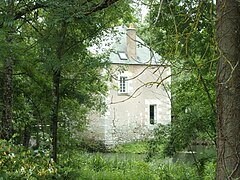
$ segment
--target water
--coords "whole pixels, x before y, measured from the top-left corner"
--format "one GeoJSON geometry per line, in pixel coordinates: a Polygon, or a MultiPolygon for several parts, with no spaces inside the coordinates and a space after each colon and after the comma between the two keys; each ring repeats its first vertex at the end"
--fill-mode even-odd
{"type": "MultiPolygon", "coordinates": [[[[199,146],[195,146],[194,149],[196,151],[183,151],[178,153],[171,158],[170,157],[164,158],[156,156],[153,157],[152,161],[160,163],[168,164],[180,162],[181,163],[191,163],[189,164],[195,163],[195,160],[198,159],[208,158],[212,158],[216,156],[216,152],[214,147],[209,147],[198,145],[199,146]]],[[[147,154],[126,153],[125,153],[99,153],[102,157],[110,160],[114,160],[131,161],[146,161],[147,155],[147,154]]]]}
{"type": "Polygon", "coordinates": [[[173,156],[173,163],[179,162],[186,163],[191,163],[191,164],[196,162],[196,160],[203,159],[201,160],[214,159],[212,158],[216,157],[216,152],[215,147],[211,146],[196,145],[193,151],[184,151],[180,152],[173,156]]]}

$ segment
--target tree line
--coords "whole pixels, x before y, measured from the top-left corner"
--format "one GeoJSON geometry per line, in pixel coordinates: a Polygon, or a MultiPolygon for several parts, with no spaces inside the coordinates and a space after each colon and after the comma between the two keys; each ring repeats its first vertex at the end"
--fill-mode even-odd
{"type": "Polygon", "coordinates": [[[87,48],[103,35],[105,30],[119,23],[119,19],[129,16],[130,18],[130,13],[126,13],[124,17],[122,11],[128,12],[129,7],[128,3],[118,0],[70,1],[58,0],[50,1],[28,0],[24,1],[10,0],[0,2],[0,16],[1,72],[1,125],[0,138],[8,140],[12,139],[17,143],[28,147],[32,135],[36,138],[36,146],[40,146],[47,140],[52,143],[46,145],[52,148],[52,159],[57,162],[58,143],[59,132],[64,132],[61,136],[71,136],[71,133],[78,128],[84,126],[86,120],[85,115],[89,110],[103,108],[103,102],[102,98],[107,88],[104,81],[107,77],[103,76],[100,69],[108,66],[106,57],[102,55],[97,56],[90,53],[87,48]]]}

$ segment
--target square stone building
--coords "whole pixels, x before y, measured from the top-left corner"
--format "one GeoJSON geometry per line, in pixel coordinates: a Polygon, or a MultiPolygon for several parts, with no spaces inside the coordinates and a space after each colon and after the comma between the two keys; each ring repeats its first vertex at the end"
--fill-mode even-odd
{"type": "Polygon", "coordinates": [[[116,145],[133,141],[152,137],[153,129],[159,125],[157,124],[167,124],[171,122],[171,95],[169,88],[171,81],[171,70],[167,62],[163,61],[160,56],[153,51],[136,35],[136,30],[131,23],[129,28],[122,26],[117,27],[117,33],[114,37],[113,50],[110,57],[112,77],[112,81],[108,82],[109,88],[108,96],[106,98],[107,110],[105,114],[93,113],[90,118],[90,121],[87,127],[87,137],[103,143],[108,147],[112,147],[116,145]]]}

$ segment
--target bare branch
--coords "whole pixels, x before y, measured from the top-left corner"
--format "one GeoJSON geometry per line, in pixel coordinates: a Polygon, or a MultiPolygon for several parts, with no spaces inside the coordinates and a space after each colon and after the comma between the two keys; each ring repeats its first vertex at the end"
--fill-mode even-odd
{"type": "MultiPolygon", "coordinates": [[[[135,98],[136,93],[142,88],[146,86],[151,85],[151,86],[155,84],[158,85],[164,82],[164,81],[174,75],[172,75],[171,73],[171,75],[164,77],[166,78],[164,78],[160,80],[162,81],[158,82],[157,81],[145,83],[140,86],[128,97],[120,101],[112,102],[109,103],[112,104],[116,104],[124,102],[132,98],[135,98]]],[[[179,72],[178,74],[180,74],[179,72]]]]}

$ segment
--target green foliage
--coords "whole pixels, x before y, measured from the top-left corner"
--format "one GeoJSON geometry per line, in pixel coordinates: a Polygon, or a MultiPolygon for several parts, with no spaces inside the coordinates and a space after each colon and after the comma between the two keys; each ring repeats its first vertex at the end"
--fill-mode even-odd
{"type": "MultiPolygon", "coordinates": [[[[174,140],[172,132],[177,129],[176,128],[172,128],[172,125],[160,125],[159,127],[155,129],[155,138],[149,140],[148,145],[149,143],[149,148],[146,160],[149,162],[155,162],[156,157],[157,158],[161,158],[163,159],[167,157],[173,157],[173,162],[176,163],[180,162],[181,163],[191,164],[196,170],[196,171],[200,177],[201,176],[205,173],[205,170],[208,171],[208,164],[216,159],[216,150],[214,145],[199,145],[195,144],[194,146],[191,142],[185,142],[180,140],[191,140],[191,136],[190,138],[186,137],[182,137],[179,133],[174,140]],[[172,140],[176,141],[178,142],[172,142],[174,141],[172,140]]],[[[205,141],[209,138],[205,138],[203,142],[207,142],[205,141]]],[[[215,176],[211,174],[210,176],[214,177],[215,176]]]]}
{"type": "Polygon", "coordinates": [[[212,85],[214,80],[213,78],[209,79],[209,83],[207,83],[208,89],[207,93],[201,84],[196,83],[197,79],[198,78],[194,75],[188,72],[187,77],[181,75],[175,79],[172,86],[173,100],[173,116],[171,130],[172,141],[169,143],[173,145],[177,143],[179,144],[175,151],[179,151],[186,147],[194,141],[206,141],[212,143],[214,142],[215,132],[215,122],[216,118],[215,109],[212,108],[211,100],[215,99],[214,88],[212,85]],[[209,98],[210,95],[211,101],[209,98]]]}
{"type": "Polygon", "coordinates": [[[194,66],[193,61],[199,59],[200,56],[204,63],[215,60],[214,45],[215,45],[214,34],[215,29],[214,26],[215,10],[215,6],[211,0],[203,1],[199,1],[195,0],[191,1],[185,0],[180,1],[176,0],[170,1],[168,0],[161,3],[153,1],[149,1],[150,7],[150,11],[148,19],[149,26],[146,27],[149,28],[149,32],[145,30],[145,34],[144,38],[158,51],[160,55],[167,59],[169,61],[176,64],[184,62],[184,68],[188,67],[191,68],[194,66]]]}
{"type": "Polygon", "coordinates": [[[14,145],[5,141],[1,140],[0,142],[1,152],[1,164],[0,169],[2,176],[6,179],[44,179],[50,178],[55,175],[57,174],[57,169],[53,162],[49,161],[49,152],[40,151],[36,152],[33,151],[20,146],[14,145]]]}
{"type": "Polygon", "coordinates": [[[6,141],[1,141],[0,157],[0,166],[1,178],[6,179],[51,179],[54,177],[58,179],[88,179],[107,180],[116,179],[129,180],[140,179],[144,180],[159,179],[166,180],[164,179],[177,180],[195,180],[204,178],[207,179],[213,179],[214,175],[215,163],[211,162],[205,164],[204,173],[199,176],[195,167],[190,165],[177,163],[173,164],[165,163],[161,161],[144,162],[144,158],[138,159],[129,157],[124,159],[116,153],[108,154],[95,153],[91,154],[75,150],[71,151],[70,150],[60,154],[59,159],[59,163],[57,164],[49,160],[49,152],[45,150],[34,151],[21,146],[18,146],[6,141]]]}
{"type": "Polygon", "coordinates": [[[158,127],[154,129],[154,138],[148,140],[148,148],[146,160],[149,161],[150,161],[157,156],[163,158],[167,156],[169,156],[168,150],[167,146],[170,145],[169,142],[171,136],[170,135],[170,130],[171,126],[169,125],[159,125],[158,127]]]}
{"type": "Polygon", "coordinates": [[[149,24],[142,30],[143,37],[153,49],[161,55],[163,60],[167,60],[171,68],[172,74],[171,95],[172,109],[172,122],[171,126],[165,128],[161,126],[156,135],[157,141],[164,145],[164,154],[171,155],[188,147],[195,141],[205,141],[211,144],[215,141],[215,124],[216,118],[215,97],[215,75],[216,65],[215,36],[215,26],[214,22],[215,16],[215,6],[211,0],[203,1],[190,1],[186,0],[180,1],[167,1],[160,3],[156,1],[148,1],[150,10],[147,20],[149,24]],[[167,139],[163,137],[162,133],[168,137],[167,139]]]}
{"type": "Polygon", "coordinates": [[[140,154],[144,154],[148,151],[148,147],[146,141],[135,141],[137,142],[130,143],[119,145],[118,145],[113,149],[112,150],[113,152],[120,153],[129,153],[140,154]]]}
{"type": "MultiPolygon", "coordinates": [[[[0,140],[0,177],[6,179],[62,179],[184,179],[198,179],[199,176],[195,168],[180,164],[155,164],[151,162],[116,159],[107,159],[100,154],[92,155],[72,152],[68,149],[76,146],[77,133],[82,130],[87,122],[86,116],[89,111],[95,109],[104,111],[104,103],[103,98],[107,90],[105,82],[108,77],[101,74],[101,70],[108,67],[106,60],[108,56],[93,56],[87,49],[91,44],[100,42],[105,30],[123,21],[132,21],[131,11],[129,7],[129,1],[119,1],[113,6],[97,11],[92,11],[102,5],[102,1],[98,0],[84,2],[75,0],[70,1],[56,0],[50,0],[40,1],[45,5],[35,9],[31,9],[32,5],[38,4],[36,0],[27,0],[23,1],[15,1],[14,9],[7,5],[6,1],[0,3],[0,52],[2,60],[0,64],[1,75],[4,70],[3,62],[11,55],[14,62],[13,88],[14,93],[13,108],[13,123],[15,135],[13,139],[16,144],[25,144],[31,137],[37,142],[35,146],[41,150],[35,151],[4,141],[0,140]],[[56,70],[61,70],[59,120],[59,164],[52,163],[50,156],[51,132],[50,119],[52,98],[52,76],[56,70]],[[6,38],[10,35],[12,39],[10,43],[6,43],[6,38]],[[21,14],[19,17],[12,17],[21,14]]],[[[194,139],[204,139],[214,136],[214,126],[215,114],[210,102],[214,102],[214,79],[213,72],[215,68],[214,37],[214,32],[212,24],[214,17],[214,9],[209,1],[165,1],[158,17],[159,4],[152,3],[151,15],[149,16],[150,28],[145,31],[145,38],[159,54],[173,65],[172,72],[179,76],[174,76],[172,90],[174,123],[165,128],[159,128],[156,133],[156,139],[150,141],[150,156],[159,151],[168,155],[185,148],[194,139]]],[[[114,150],[118,152],[126,152],[143,153],[147,151],[144,143],[138,143],[134,145],[119,146],[114,150]]],[[[208,163],[208,158],[203,156],[199,162],[201,166],[205,167],[203,171],[207,179],[212,177],[214,163],[208,163]]],[[[97,144],[86,143],[91,149],[102,148],[97,144]]],[[[3,105],[0,99],[0,112],[2,112],[3,105]]],[[[1,83],[4,77],[0,77],[1,83]]]]}
{"type": "Polygon", "coordinates": [[[195,169],[187,165],[181,164],[176,164],[172,165],[161,165],[159,168],[159,173],[160,179],[165,180],[163,179],[178,180],[186,180],[201,179],[201,178],[197,176],[196,171],[195,169]]]}
{"type": "Polygon", "coordinates": [[[212,162],[209,162],[205,164],[204,173],[204,180],[211,180],[215,179],[216,172],[215,174],[216,168],[216,162],[214,161],[210,161],[212,162]]]}
{"type": "MultiPolygon", "coordinates": [[[[159,163],[147,163],[142,160],[124,159],[118,158],[113,154],[111,158],[103,154],[90,154],[82,153],[84,154],[75,153],[74,157],[75,161],[79,162],[78,167],[79,171],[79,175],[78,179],[86,179],[109,180],[114,179],[125,180],[152,180],[158,179],[163,180],[167,179],[174,180],[193,180],[202,179],[204,175],[199,177],[195,168],[186,164],[178,164],[180,163],[172,164],[164,164],[163,162],[159,163]]],[[[209,172],[210,168],[212,168],[210,164],[208,166],[208,172],[206,172],[206,177],[212,177],[215,176],[209,172]]]]}
{"type": "Polygon", "coordinates": [[[15,145],[9,142],[0,139],[0,179],[28,179],[33,180],[42,179],[50,179],[54,178],[61,179],[75,179],[77,176],[77,172],[72,168],[74,167],[71,161],[72,160],[65,156],[60,156],[60,164],[55,164],[50,158],[50,152],[45,149],[41,149],[33,151],[32,149],[28,149],[24,147],[19,145],[15,145]]]}
{"type": "MultiPolygon", "coordinates": [[[[87,122],[87,113],[92,110],[98,110],[104,112],[105,108],[104,97],[107,91],[106,81],[109,77],[102,74],[103,69],[108,68],[107,55],[93,55],[88,48],[93,44],[98,44],[103,37],[105,31],[117,25],[120,21],[130,20],[132,17],[128,1],[117,1],[113,4],[98,0],[84,2],[75,0],[71,1],[53,0],[40,1],[36,0],[26,0],[17,2],[15,0],[11,6],[6,2],[0,2],[0,49],[2,60],[0,64],[0,73],[4,72],[3,62],[11,55],[14,62],[13,71],[14,73],[12,78],[13,84],[13,96],[13,112],[14,142],[17,144],[23,144],[29,147],[29,139],[36,141],[34,148],[44,147],[50,150],[52,128],[50,119],[53,108],[53,81],[52,77],[57,70],[61,71],[59,97],[60,95],[60,103],[56,114],[59,116],[58,120],[59,130],[58,134],[59,138],[59,151],[65,151],[69,147],[74,147],[76,144],[77,134],[84,129],[87,122]],[[11,43],[5,42],[8,35],[12,38],[11,43]]],[[[0,99],[0,113],[4,106],[0,99]]],[[[1,85],[4,77],[0,77],[1,85]]],[[[2,85],[0,91],[2,93],[2,85]]]]}
{"type": "Polygon", "coordinates": [[[84,151],[89,152],[107,152],[108,150],[106,148],[105,144],[103,142],[94,140],[93,139],[81,138],[83,139],[78,139],[78,148],[79,148],[84,151]]]}

